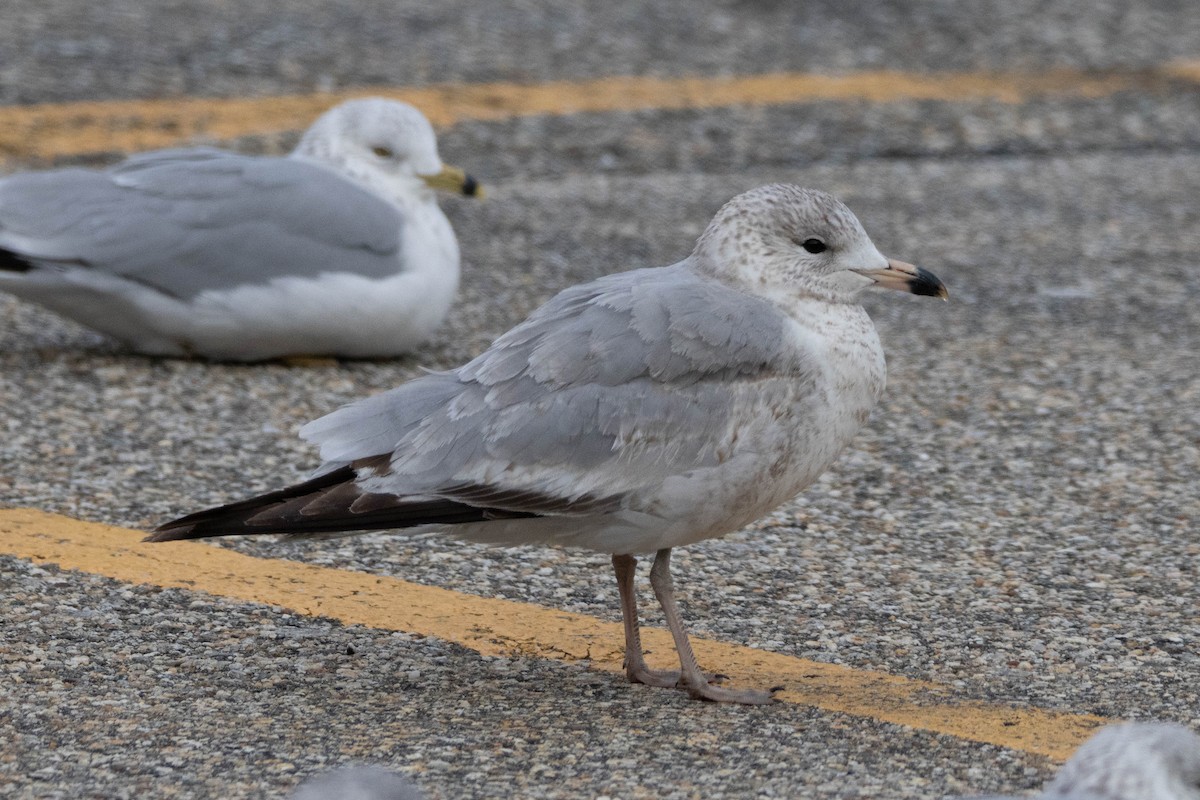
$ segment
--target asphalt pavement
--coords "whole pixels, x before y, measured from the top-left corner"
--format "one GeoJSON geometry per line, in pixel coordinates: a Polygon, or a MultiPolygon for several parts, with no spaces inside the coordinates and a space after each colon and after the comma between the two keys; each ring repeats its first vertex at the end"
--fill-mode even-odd
{"type": "MultiPolygon", "coordinates": [[[[739,191],[772,181],[790,181],[833,191],[855,211],[882,252],[933,270],[950,287],[951,303],[880,293],[867,300],[889,357],[889,390],[868,427],[816,486],[742,532],[678,552],[675,580],[694,633],[789,655],[937,682],[970,699],[1108,717],[1200,723],[1200,616],[1196,533],[1200,499],[1200,82],[1179,77],[1097,94],[1050,93],[1008,101],[833,99],[795,104],[530,116],[460,123],[439,132],[443,156],[486,182],[490,199],[444,201],[465,253],[461,299],[441,333],[414,358],[296,368],[147,360],[41,309],[0,295],[0,502],[143,530],[175,515],[298,479],[317,463],[295,429],[347,401],[468,358],[560,288],[604,274],[681,259],[716,208],[739,191]]],[[[1041,785],[1055,763],[1043,756],[861,717],[784,704],[760,709],[709,705],[555,660],[486,658],[458,645],[193,592],[131,584],[0,555],[0,795],[19,797],[280,797],[306,777],[345,763],[374,763],[412,775],[431,797],[924,797],[1021,791],[1041,785]]],[[[0,104],[195,96],[223,98],[449,82],[546,82],[618,75],[713,76],[783,72],[1039,73],[1058,68],[1131,76],[1200,58],[1200,33],[1188,2],[1012,3],[638,3],[565,9],[554,3],[266,3],[8,0],[0,33],[0,104]]],[[[607,557],[534,548],[501,549],[381,535],[313,544],[226,540],[217,546],[620,619],[607,557]]],[[[255,152],[279,152],[296,132],[226,143],[255,152]]],[[[109,153],[51,163],[104,163],[109,153]]]]}

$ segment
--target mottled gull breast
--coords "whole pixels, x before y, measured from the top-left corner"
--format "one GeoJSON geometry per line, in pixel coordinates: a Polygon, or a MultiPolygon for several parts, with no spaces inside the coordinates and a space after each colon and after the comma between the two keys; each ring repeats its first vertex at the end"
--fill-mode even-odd
{"type": "Polygon", "coordinates": [[[737,196],[719,211],[688,258],[672,266],[619,273],[565,290],[495,341],[486,352],[455,370],[432,374],[334,412],[304,427],[301,435],[320,446],[324,464],[311,480],[280,491],[188,516],[161,526],[153,540],[277,532],[314,536],[375,529],[439,530],[474,541],[502,544],[542,543],[612,553],[626,629],[626,668],[630,679],[657,686],[681,684],[697,698],[766,703],[769,693],[711,685],[696,664],[673,599],[669,567],[670,549],[737,530],[802,491],[828,466],[865,421],[884,388],[885,364],[880,341],[857,296],[872,285],[944,297],[944,286],[931,273],[881,255],[847,207],[824,192],[774,184],[737,196]],[[633,584],[636,553],[657,553],[650,578],[680,652],[683,674],[649,671],[642,657],[633,584]]]}
{"type": "Polygon", "coordinates": [[[248,361],[299,355],[382,357],[406,353],[426,338],[447,314],[458,286],[459,252],[452,228],[435,201],[433,186],[476,195],[475,180],[439,160],[433,128],[421,113],[407,104],[376,98],[346,101],[319,117],[288,157],[254,157],[208,148],[164,150],[138,155],[103,172],[76,168],[14,175],[0,181],[0,290],[39,304],[117,339],[142,354],[248,361]]]}

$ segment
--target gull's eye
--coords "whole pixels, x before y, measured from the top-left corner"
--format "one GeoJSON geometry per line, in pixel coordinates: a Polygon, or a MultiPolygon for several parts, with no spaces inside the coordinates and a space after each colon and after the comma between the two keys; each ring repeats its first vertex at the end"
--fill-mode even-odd
{"type": "Polygon", "coordinates": [[[823,252],[827,249],[827,245],[819,239],[815,238],[809,238],[800,243],[803,249],[810,253],[815,254],[823,252]]]}
{"type": "Polygon", "coordinates": [[[376,146],[372,148],[372,152],[377,156],[381,158],[392,158],[394,154],[393,151],[389,148],[381,146],[376,146]]]}

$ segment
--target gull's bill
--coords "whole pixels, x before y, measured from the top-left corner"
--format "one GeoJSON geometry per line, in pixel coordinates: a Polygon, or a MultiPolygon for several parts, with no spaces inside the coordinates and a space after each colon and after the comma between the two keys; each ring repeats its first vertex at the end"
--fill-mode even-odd
{"type": "Polygon", "coordinates": [[[879,269],[863,269],[855,271],[864,276],[873,279],[878,286],[923,296],[930,296],[948,300],[948,291],[940,279],[929,271],[911,264],[894,259],[888,259],[887,267],[879,269]]]}
{"type": "Polygon", "coordinates": [[[440,172],[430,175],[421,175],[422,180],[431,188],[483,199],[486,194],[481,184],[473,177],[460,168],[448,165],[444,165],[440,172]]]}

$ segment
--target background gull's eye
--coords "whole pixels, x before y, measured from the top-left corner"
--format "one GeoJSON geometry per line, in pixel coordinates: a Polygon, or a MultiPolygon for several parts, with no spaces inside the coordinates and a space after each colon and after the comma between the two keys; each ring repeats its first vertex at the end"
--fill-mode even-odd
{"type": "Polygon", "coordinates": [[[381,146],[376,146],[372,148],[372,152],[377,156],[381,158],[390,158],[394,155],[393,151],[389,148],[381,146]]]}
{"type": "Polygon", "coordinates": [[[814,254],[824,252],[827,248],[826,244],[818,238],[807,238],[800,245],[808,252],[814,254]]]}

